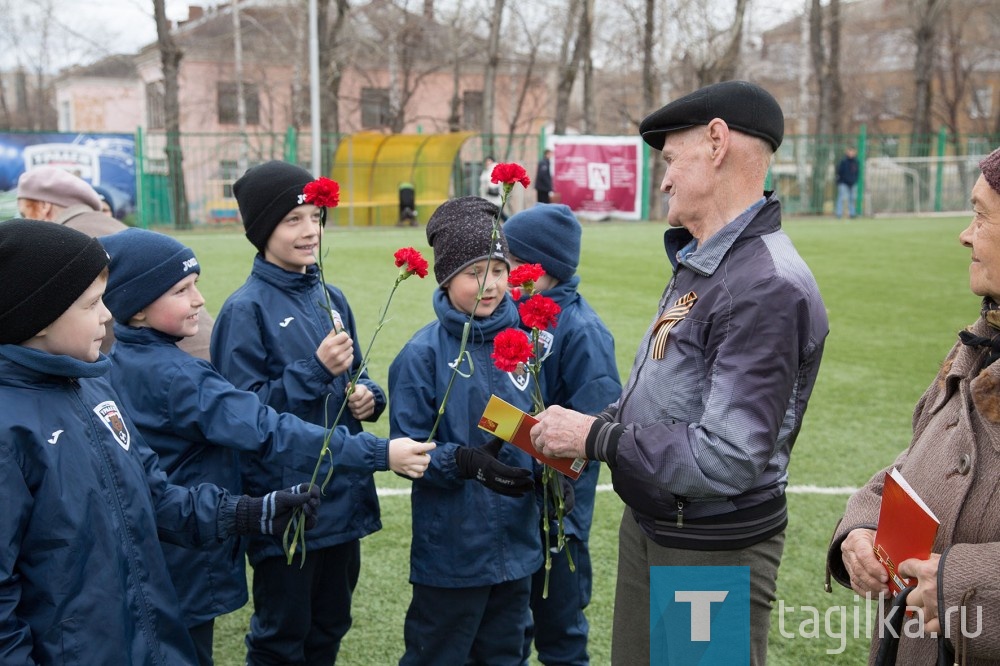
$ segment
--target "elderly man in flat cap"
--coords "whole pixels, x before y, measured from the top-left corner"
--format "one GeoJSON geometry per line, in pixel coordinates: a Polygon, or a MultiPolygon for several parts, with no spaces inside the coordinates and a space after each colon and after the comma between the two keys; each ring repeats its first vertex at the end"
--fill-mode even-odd
{"type": "Polygon", "coordinates": [[[23,218],[55,222],[82,232],[92,237],[110,234],[125,229],[126,225],[101,212],[101,197],[89,183],[64,169],[52,166],[40,166],[24,172],[18,180],[17,201],[20,214],[23,218]]]}
{"type": "MultiPolygon", "coordinates": [[[[17,203],[21,216],[27,219],[52,222],[74,229],[92,237],[109,235],[128,228],[124,223],[101,211],[101,196],[89,183],[64,169],[51,166],[40,166],[28,170],[19,177],[17,191],[17,203]]],[[[210,361],[210,342],[215,320],[204,310],[201,315],[199,331],[196,335],[180,340],[178,346],[193,356],[210,361]]],[[[101,352],[108,353],[114,341],[112,322],[109,321],[101,352]]]]}
{"type": "Polygon", "coordinates": [[[959,235],[959,242],[970,251],[969,285],[972,292],[983,299],[979,316],[967,329],[960,332],[938,373],[917,404],[913,417],[914,433],[909,447],[850,498],[828,551],[828,570],[834,579],[860,596],[888,593],[888,574],[874,553],[873,544],[886,474],[896,468],[941,522],[929,558],[897,561],[899,575],[912,578],[913,591],[896,599],[918,610],[920,632],[906,625],[894,647],[889,632],[873,632],[869,662],[873,664],[880,648],[894,654],[898,664],[938,664],[941,652],[955,651],[946,659],[948,664],[1000,664],[1000,588],[996,585],[1000,553],[1000,511],[997,507],[997,480],[1000,475],[1000,362],[1000,268],[1000,148],[980,162],[981,174],[971,191],[972,221],[959,235]]]}
{"type": "MultiPolygon", "coordinates": [[[[653,662],[676,663],[696,663],[697,651],[678,656],[683,647],[704,651],[709,644],[687,633],[698,625],[738,663],[765,664],[768,631],[787,519],[785,492],[790,454],[816,379],[828,329],[826,311],[813,276],[781,228],[781,206],[774,193],[763,190],[770,161],[783,136],[783,114],[776,100],[760,87],[740,80],[708,86],[674,101],[643,119],[639,129],[644,140],[661,153],[667,169],[660,189],[670,197],[665,245],[673,273],[639,349],[621,397],[596,417],[550,406],[531,430],[534,445],[545,455],[599,459],[610,468],[615,490],[627,505],[621,523],[612,655],[614,665],[644,664],[653,662]],[[749,642],[745,621],[735,635],[723,633],[724,625],[704,627],[708,617],[689,623],[665,616],[651,618],[658,631],[650,632],[650,566],[749,567],[749,642]]],[[[695,614],[693,604],[681,603],[673,606],[695,614]]]]}

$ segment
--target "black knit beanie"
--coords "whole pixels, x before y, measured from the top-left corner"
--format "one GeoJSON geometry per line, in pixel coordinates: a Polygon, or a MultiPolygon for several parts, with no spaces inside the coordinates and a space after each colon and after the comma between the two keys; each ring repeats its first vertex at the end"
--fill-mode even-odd
{"type": "Polygon", "coordinates": [[[509,263],[507,257],[507,246],[503,231],[499,230],[496,245],[491,245],[493,225],[500,211],[496,205],[479,197],[467,196],[450,200],[439,206],[431,216],[426,227],[427,240],[433,249],[435,277],[439,285],[443,284],[468,265],[491,257],[509,263]]]}
{"type": "Polygon", "coordinates": [[[306,203],[303,197],[303,187],[315,179],[308,171],[296,165],[281,161],[270,161],[249,169],[233,184],[233,194],[237,200],[248,240],[262,253],[273,230],[291,210],[306,203]]]}
{"type": "Polygon", "coordinates": [[[0,281],[4,285],[0,292],[0,344],[19,344],[29,339],[58,319],[95,280],[108,263],[108,256],[99,241],[73,229],[55,223],[24,219],[12,219],[0,223],[0,281]]]}
{"type": "Polygon", "coordinates": [[[579,261],[582,231],[581,226],[569,207],[563,204],[538,204],[513,215],[502,225],[511,255],[527,263],[536,263],[541,265],[547,274],[564,283],[575,274],[579,261]]]}
{"type": "Polygon", "coordinates": [[[99,238],[110,256],[108,285],[103,300],[117,322],[127,324],[135,314],[152,303],[183,279],[192,274],[200,274],[200,266],[192,250],[168,235],[144,229],[131,228],[99,238]]]}

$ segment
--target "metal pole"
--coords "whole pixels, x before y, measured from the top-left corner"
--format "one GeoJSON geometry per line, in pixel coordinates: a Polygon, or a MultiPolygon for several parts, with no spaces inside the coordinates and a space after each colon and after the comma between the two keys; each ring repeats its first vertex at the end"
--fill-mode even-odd
{"type": "Polygon", "coordinates": [[[309,40],[310,52],[309,56],[310,76],[311,126],[311,159],[311,170],[314,177],[322,176],[321,133],[319,67],[318,22],[317,0],[309,0],[309,40]]]}

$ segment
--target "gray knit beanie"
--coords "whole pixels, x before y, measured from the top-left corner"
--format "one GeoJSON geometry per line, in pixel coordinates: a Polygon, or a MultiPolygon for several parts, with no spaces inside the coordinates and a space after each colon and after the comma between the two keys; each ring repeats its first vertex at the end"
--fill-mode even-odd
{"type": "Polygon", "coordinates": [[[441,205],[431,216],[426,227],[427,240],[434,252],[434,274],[439,285],[443,285],[466,266],[488,258],[498,259],[509,265],[507,257],[507,244],[502,229],[498,230],[498,240],[491,246],[494,221],[498,221],[499,208],[492,203],[477,196],[468,196],[450,200],[441,205]]]}
{"type": "Polygon", "coordinates": [[[561,282],[568,281],[575,273],[579,262],[582,228],[570,209],[566,204],[538,204],[513,215],[504,223],[502,228],[506,236],[510,253],[515,257],[527,263],[540,264],[547,274],[561,282]]]}
{"type": "Polygon", "coordinates": [[[979,163],[980,168],[983,176],[986,181],[994,191],[1000,194],[1000,148],[997,148],[979,163]]]}

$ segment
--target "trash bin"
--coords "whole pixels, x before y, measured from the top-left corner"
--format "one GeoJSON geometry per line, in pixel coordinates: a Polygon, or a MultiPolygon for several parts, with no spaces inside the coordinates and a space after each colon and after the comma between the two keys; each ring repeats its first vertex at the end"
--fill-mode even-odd
{"type": "Polygon", "coordinates": [[[417,217],[418,213],[416,207],[414,186],[410,183],[403,182],[399,184],[398,194],[399,198],[399,219],[396,226],[403,226],[407,225],[414,226],[418,226],[417,217]]]}

